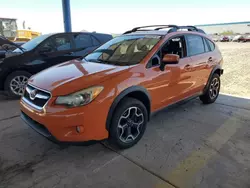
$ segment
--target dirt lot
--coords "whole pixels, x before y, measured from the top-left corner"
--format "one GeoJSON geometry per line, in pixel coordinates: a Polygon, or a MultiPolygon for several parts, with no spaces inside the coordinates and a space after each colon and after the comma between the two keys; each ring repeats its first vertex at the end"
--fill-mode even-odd
{"type": "MultiPolygon", "coordinates": [[[[18,101],[0,99],[0,188],[71,188],[75,187],[112,188],[188,188],[250,188],[250,99],[221,94],[215,103],[210,105],[203,105],[198,99],[161,111],[152,118],[142,139],[136,146],[127,150],[121,151],[111,147],[104,142],[86,147],[80,146],[61,147],[50,142],[39,135],[21,121],[18,101]]],[[[250,82],[249,78],[250,68],[250,44],[226,43],[218,43],[225,60],[224,66],[225,72],[222,78],[222,92],[244,96],[250,96],[250,82]]]]}
{"type": "Polygon", "coordinates": [[[227,43],[221,43],[219,42],[217,43],[221,51],[224,58],[224,64],[223,66],[225,73],[222,78],[222,86],[221,91],[224,93],[232,94],[242,96],[250,97],[250,43],[235,43],[231,42],[227,43]]]}

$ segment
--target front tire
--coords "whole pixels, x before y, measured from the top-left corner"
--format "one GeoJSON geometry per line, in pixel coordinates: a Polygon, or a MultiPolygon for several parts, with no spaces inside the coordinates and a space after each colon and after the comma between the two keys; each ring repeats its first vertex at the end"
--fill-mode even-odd
{"type": "Polygon", "coordinates": [[[7,96],[11,98],[19,98],[24,94],[25,88],[27,84],[28,80],[31,76],[31,74],[25,71],[16,71],[12,73],[6,78],[6,80],[4,85],[4,89],[7,96]]]}
{"type": "Polygon", "coordinates": [[[205,104],[209,104],[214,103],[219,95],[221,81],[220,80],[220,76],[216,73],[214,73],[210,81],[209,82],[208,87],[204,94],[200,96],[200,100],[205,104]]]}
{"type": "Polygon", "coordinates": [[[136,99],[132,98],[124,98],[118,105],[113,115],[109,132],[110,136],[109,141],[116,146],[121,149],[124,149],[129,148],[136,144],[142,137],[146,129],[146,127],[148,119],[148,113],[146,108],[144,104],[140,101],[136,99]]]}

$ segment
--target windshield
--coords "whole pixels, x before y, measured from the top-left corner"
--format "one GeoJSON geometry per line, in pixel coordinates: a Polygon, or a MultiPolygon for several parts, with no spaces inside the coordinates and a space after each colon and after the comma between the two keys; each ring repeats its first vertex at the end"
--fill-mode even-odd
{"type": "MultiPolygon", "coordinates": [[[[47,38],[52,35],[48,34],[44,34],[46,35],[42,35],[35,38],[25,43],[21,46],[24,50],[29,51],[33,49],[47,38]]],[[[20,52],[20,49],[16,49],[16,50],[13,51],[15,52],[20,52]]]]}
{"type": "Polygon", "coordinates": [[[160,36],[148,35],[150,36],[121,36],[113,39],[106,43],[84,58],[85,60],[98,63],[101,63],[117,65],[121,66],[132,65],[138,64],[151,50],[158,42],[160,40],[160,36]]]}

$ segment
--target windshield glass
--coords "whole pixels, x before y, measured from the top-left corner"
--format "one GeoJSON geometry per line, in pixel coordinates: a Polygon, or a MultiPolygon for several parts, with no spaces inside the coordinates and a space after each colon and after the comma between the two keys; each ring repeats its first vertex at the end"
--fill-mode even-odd
{"type": "MultiPolygon", "coordinates": [[[[24,50],[29,51],[33,49],[47,38],[52,35],[48,34],[44,34],[46,35],[42,35],[35,38],[25,43],[21,46],[24,50]]],[[[20,49],[16,49],[16,50],[13,51],[15,52],[20,52],[20,49]]]]}
{"type": "Polygon", "coordinates": [[[150,36],[121,36],[113,39],[103,45],[90,54],[85,57],[84,59],[88,61],[99,63],[111,64],[120,66],[133,65],[138,64],[151,50],[157,43],[160,39],[160,36],[148,35],[150,36]]]}

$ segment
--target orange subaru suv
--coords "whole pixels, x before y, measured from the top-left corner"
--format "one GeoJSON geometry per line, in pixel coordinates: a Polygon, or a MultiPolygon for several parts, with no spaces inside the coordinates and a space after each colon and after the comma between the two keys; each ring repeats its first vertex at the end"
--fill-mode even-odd
{"type": "Polygon", "coordinates": [[[159,25],[150,26],[138,27],[126,32],[122,35],[111,40],[101,46],[81,60],[73,60],[47,69],[30,78],[24,94],[20,101],[21,107],[21,117],[29,126],[42,135],[53,141],[61,143],[71,143],[103,140],[107,139],[120,148],[129,148],[138,142],[142,137],[145,131],[147,123],[154,112],[185,99],[199,97],[204,104],[212,103],[217,99],[220,89],[220,77],[223,73],[222,65],[223,59],[217,46],[203,31],[193,26],[159,25]]]}

